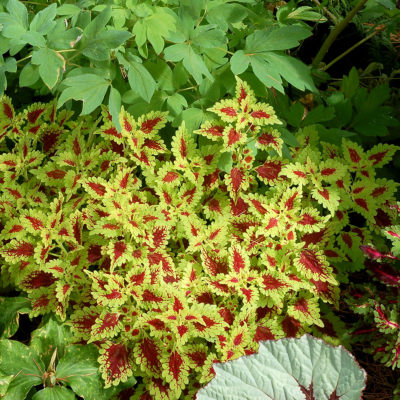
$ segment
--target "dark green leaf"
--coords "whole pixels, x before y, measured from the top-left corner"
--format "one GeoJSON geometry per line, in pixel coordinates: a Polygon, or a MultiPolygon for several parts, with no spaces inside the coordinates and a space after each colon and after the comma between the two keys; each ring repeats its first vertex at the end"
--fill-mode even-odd
{"type": "MultiPolygon", "coordinates": [[[[75,393],[87,400],[105,400],[110,398],[116,392],[115,388],[103,389],[104,383],[99,372],[97,359],[99,356],[98,350],[93,344],[87,345],[72,345],[67,348],[64,356],[59,362],[56,369],[56,374],[57,378],[61,378],[66,377],[68,384],[75,393]]],[[[133,379],[132,387],[136,381],[133,379]]]]}
{"type": "Polygon", "coordinates": [[[30,310],[30,300],[25,297],[0,297],[0,338],[8,338],[14,335],[18,329],[19,325],[19,314],[27,314],[30,310]]]}
{"type": "Polygon", "coordinates": [[[309,125],[321,122],[328,121],[329,121],[335,117],[335,111],[334,107],[325,107],[322,105],[318,105],[318,106],[308,112],[308,113],[302,122],[302,126],[309,125]]]}
{"type": "Polygon", "coordinates": [[[33,375],[42,375],[35,363],[44,371],[44,366],[41,360],[36,353],[22,343],[10,340],[0,340],[0,373],[6,376],[13,375],[14,377],[8,386],[7,393],[3,398],[5,400],[11,400],[24,399],[26,395],[32,387],[38,385],[42,382],[40,378],[33,375]]]}
{"type": "Polygon", "coordinates": [[[56,386],[54,387],[47,387],[41,390],[34,394],[34,395],[31,400],[75,400],[76,398],[75,394],[71,390],[61,386],[56,386]]]}
{"type": "Polygon", "coordinates": [[[46,324],[33,332],[30,344],[30,348],[35,350],[40,355],[43,362],[47,367],[49,363],[52,355],[55,349],[57,348],[57,354],[59,358],[63,357],[65,346],[69,343],[72,338],[69,328],[64,324],[57,322],[54,318],[50,318],[46,324]]]}

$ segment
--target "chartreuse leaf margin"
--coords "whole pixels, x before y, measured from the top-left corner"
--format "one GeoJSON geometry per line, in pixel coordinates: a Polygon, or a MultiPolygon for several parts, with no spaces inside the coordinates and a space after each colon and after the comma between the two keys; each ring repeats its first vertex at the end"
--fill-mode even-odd
{"type": "Polygon", "coordinates": [[[259,350],[257,354],[241,357],[236,360],[213,365],[215,376],[209,384],[198,392],[195,400],[234,400],[238,399],[247,400],[359,400],[365,387],[367,374],[357,363],[352,355],[341,346],[336,347],[326,344],[323,340],[315,338],[309,335],[303,335],[300,339],[293,338],[281,339],[277,341],[270,340],[260,342],[259,350]]]}
{"type": "MultiPolygon", "coordinates": [[[[165,112],[154,111],[135,117],[122,108],[118,116],[121,132],[117,130],[109,109],[103,106],[101,118],[74,117],[71,111],[58,111],[55,104],[33,104],[21,112],[16,112],[7,96],[0,101],[0,140],[14,145],[0,154],[0,198],[2,278],[26,294],[31,304],[30,317],[54,313],[69,326],[75,342],[97,345],[99,372],[107,389],[129,382],[132,376],[139,378],[134,395],[163,400],[189,399],[214,376],[213,363],[231,360],[257,352],[261,340],[295,337],[312,331],[326,338],[338,335],[323,312],[322,302],[337,307],[339,302],[338,274],[342,278],[358,267],[364,255],[359,245],[366,245],[374,233],[393,223],[396,182],[378,177],[377,171],[391,160],[399,147],[382,143],[367,150],[345,138],[338,144],[320,140],[316,126],[302,128],[289,143],[281,133],[282,122],[270,104],[259,102],[247,83],[237,78],[234,97],[220,100],[207,110],[214,116],[192,130],[182,123],[168,144],[164,139],[168,120],[165,112]],[[288,157],[283,157],[285,140],[287,145],[288,157]]],[[[31,339],[47,364],[53,353],[35,344],[31,339]]],[[[58,340],[61,358],[67,346],[58,340]]],[[[59,328],[52,326],[54,337],[60,339],[59,328]]]]}

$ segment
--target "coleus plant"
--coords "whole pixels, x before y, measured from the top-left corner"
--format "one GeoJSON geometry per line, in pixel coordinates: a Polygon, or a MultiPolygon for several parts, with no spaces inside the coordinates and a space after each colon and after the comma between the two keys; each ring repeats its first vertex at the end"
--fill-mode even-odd
{"type": "Polygon", "coordinates": [[[366,272],[373,277],[368,285],[349,285],[347,301],[352,311],[363,316],[352,328],[353,339],[354,343],[362,343],[364,351],[372,354],[375,359],[394,369],[400,367],[400,321],[399,317],[400,255],[400,202],[392,206],[393,210],[397,213],[397,217],[393,224],[382,230],[384,236],[390,240],[391,245],[378,237],[373,243],[366,246],[360,246],[365,255],[364,265],[366,272]]]}
{"type": "Polygon", "coordinates": [[[339,293],[334,267],[343,275],[355,268],[362,254],[358,244],[367,242],[371,231],[391,223],[391,204],[396,186],[392,181],[375,178],[375,170],[388,162],[398,148],[382,143],[366,152],[357,144],[344,140],[341,146],[320,142],[312,125],[297,133],[298,144],[287,158],[282,156],[282,140],[278,129],[280,122],[271,106],[257,102],[254,94],[246,83],[237,78],[236,98],[222,100],[209,109],[217,116],[192,133],[183,125],[177,130],[170,147],[161,139],[160,131],[166,124],[166,113],[154,111],[135,119],[123,109],[119,113],[120,133],[107,109],[103,108],[102,121],[79,117],[76,121],[67,111],[56,113],[54,104],[33,104],[24,112],[16,113],[7,97],[3,97],[0,108],[4,152],[1,156],[1,254],[4,260],[3,277],[28,294],[34,316],[52,311],[68,322],[78,342],[95,343],[100,349],[99,364],[106,387],[126,381],[131,375],[142,378],[135,390],[135,398],[176,399],[193,397],[197,390],[214,376],[213,364],[256,352],[260,340],[298,336],[316,326],[327,335],[330,331],[328,321],[320,312],[319,301],[337,305],[339,293]]]}

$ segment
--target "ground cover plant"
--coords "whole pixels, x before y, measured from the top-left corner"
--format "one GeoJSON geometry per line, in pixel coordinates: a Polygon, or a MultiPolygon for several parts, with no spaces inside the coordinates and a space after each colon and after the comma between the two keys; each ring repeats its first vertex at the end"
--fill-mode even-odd
{"type": "Polygon", "coordinates": [[[75,120],[66,112],[56,113],[54,104],[37,104],[18,115],[7,98],[0,103],[9,151],[1,156],[3,222],[1,255],[4,259],[3,278],[27,293],[31,303],[31,317],[52,311],[69,324],[77,340],[96,343],[100,348],[100,369],[107,388],[134,375],[143,379],[135,393],[148,393],[156,398],[188,398],[213,376],[212,363],[225,361],[257,351],[259,340],[292,336],[308,330],[311,325],[325,326],[319,311],[318,299],[336,305],[338,300],[338,283],[330,263],[335,262],[341,275],[363,256],[359,245],[370,238],[370,231],[381,225],[382,215],[390,216],[395,183],[386,179],[375,179],[375,170],[387,163],[397,150],[396,146],[380,144],[365,152],[355,143],[343,139],[341,147],[319,140],[316,132],[311,125],[297,135],[298,145],[292,148],[289,160],[282,157],[282,138],[274,127],[280,124],[271,106],[258,102],[248,85],[237,78],[236,98],[221,100],[210,109],[217,117],[205,123],[194,133],[208,140],[200,148],[182,124],[173,138],[170,152],[158,133],[167,121],[163,113],[152,112],[136,120],[123,110],[120,115],[121,133],[117,131],[106,108],[101,122],[83,118],[75,120]],[[358,212],[369,224],[357,227],[348,217],[358,212]],[[232,163],[222,171],[217,164],[223,155],[232,163]]]}
{"type": "Polygon", "coordinates": [[[371,377],[363,394],[364,399],[392,398],[398,363],[398,184],[399,152],[398,52],[396,41],[400,12],[393,1],[323,2],[266,2],[259,0],[178,0],[142,1],[130,0],[62,2],[8,0],[0,4],[0,89],[6,94],[0,98],[0,292],[0,347],[11,355],[0,359],[0,397],[35,399],[60,398],[179,399],[194,398],[199,389],[227,366],[258,359],[259,344],[279,348],[279,338],[293,338],[309,333],[335,345],[342,344],[353,352],[371,377]],[[71,364],[75,358],[82,377],[74,375],[71,364]],[[383,381],[389,367],[394,369],[391,380],[383,381]]]}

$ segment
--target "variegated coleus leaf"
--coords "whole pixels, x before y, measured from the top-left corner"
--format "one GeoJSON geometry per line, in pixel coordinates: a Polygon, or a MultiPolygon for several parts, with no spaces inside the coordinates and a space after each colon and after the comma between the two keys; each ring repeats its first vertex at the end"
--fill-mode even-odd
{"type": "Polygon", "coordinates": [[[100,371],[105,382],[105,388],[109,387],[112,385],[117,385],[121,382],[125,382],[133,374],[131,356],[132,358],[132,351],[125,343],[116,343],[111,341],[107,341],[102,344],[99,351],[100,355],[98,359],[100,366],[100,371]]]}

